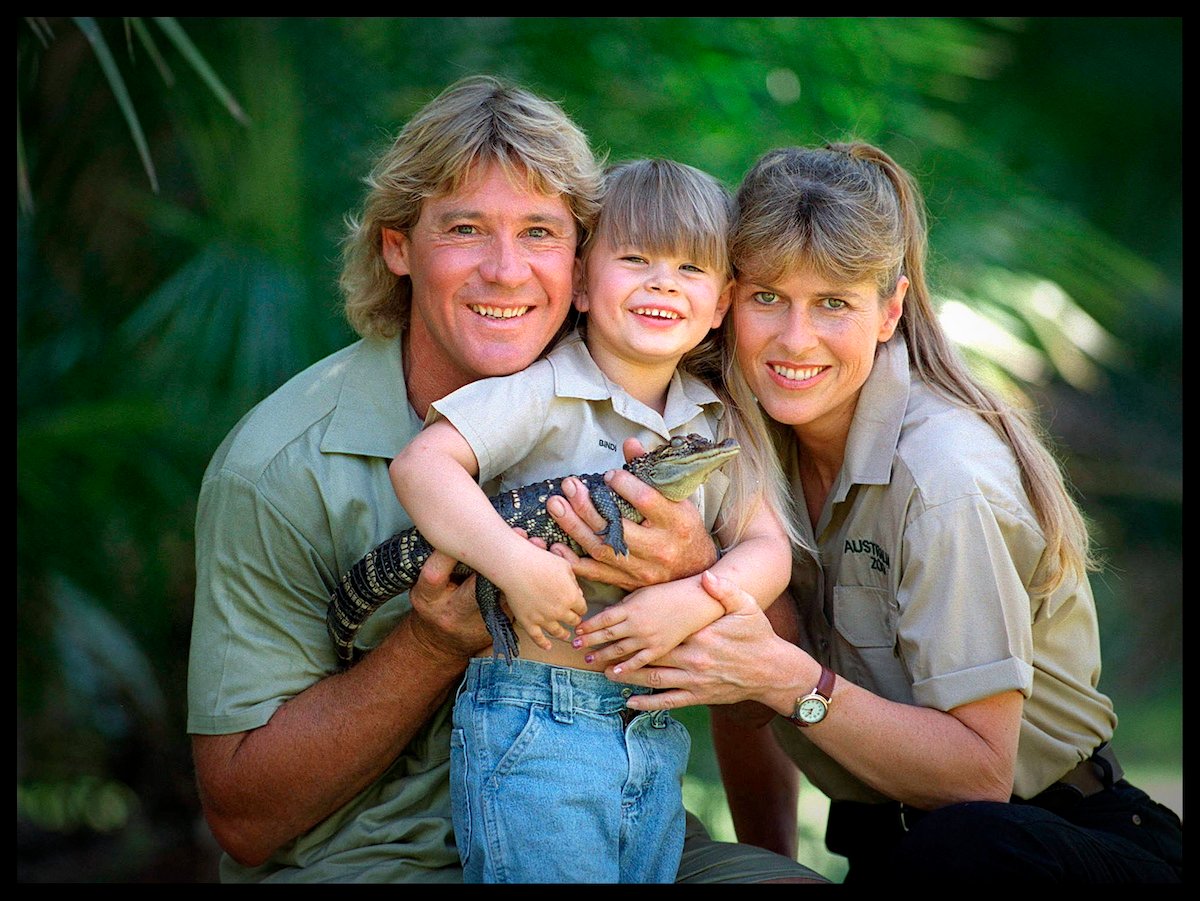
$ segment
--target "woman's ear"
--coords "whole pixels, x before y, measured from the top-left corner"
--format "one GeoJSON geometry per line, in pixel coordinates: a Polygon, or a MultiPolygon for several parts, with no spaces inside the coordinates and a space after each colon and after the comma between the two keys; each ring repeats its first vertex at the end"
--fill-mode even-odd
{"type": "Polygon", "coordinates": [[[903,306],[910,282],[906,276],[901,275],[898,279],[895,291],[891,297],[883,301],[883,309],[884,317],[880,327],[878,342],[885,342],[891,338],[897,327],[903,312],[903,306]]]}

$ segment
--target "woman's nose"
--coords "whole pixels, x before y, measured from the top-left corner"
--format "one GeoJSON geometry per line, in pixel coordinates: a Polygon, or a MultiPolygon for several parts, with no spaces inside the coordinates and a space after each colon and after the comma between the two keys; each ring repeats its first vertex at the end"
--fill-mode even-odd
{"type": "Polygon", "coordinates": [[[800,305],[795,305],[786,320],[784,330],[778,337],[781,344],[790,352],[799,353],[811,349],[817,342],[817,336],[809,312],[800,305]]]}

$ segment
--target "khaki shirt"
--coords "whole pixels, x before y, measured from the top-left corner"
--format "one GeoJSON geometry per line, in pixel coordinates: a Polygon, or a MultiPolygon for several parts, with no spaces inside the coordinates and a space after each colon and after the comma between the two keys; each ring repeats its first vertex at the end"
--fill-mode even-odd
{"type": "MultiPolygon", "coordinates": [[[[1089,582],[1070,578],[1050,597],[1032,597],[1027,587],[1035,582],[1046,546],[1011,450],[979,416],[942,398],[910,375],[905,341],[898,335],[882,347],[856,407],[842,468],[814,530],[806,514],[793,440],[784,456],[806,536],[819,553],[796,551],[791,589],[800,607],[806,650],[846,679],[885,698],[944,711],[1014,689],[1025,695],[1013,793],[1028,799],[1046,788],[1111,737],[1117,721],[1110,700],[1097,690],[1101,662],[1095,605],[1089,582]]],[[[871,802],[885,800],[812,745],[800,729],[777,719],[776,734],[810,779],[833,799],[871,802]]]]}
{"type": "MultiPolygon", "coordinates": [[[[341,574],[380,542],[412,524],[395,497],[388,475],[389,460],[418,432],[421,424],[407,402],[399,340],[368,339],[355,343],[300,373],[248,413],[219,447],[203,479],[197,518],[197,585],[189,669],[189,734],[229,734],[263,726],[279,706],[337,669],[337,660],[324,621],[330,594],[341,574]]],[[[451,830],[449,791],[449,705],[424,727],[388,770],[360,795],[257,868],[242,867],[225,855],[220,866],[222,881],[462,881],[451,830]]],[[[385,603],[363,626],[358,643],[367,648],[382,640],[409,606],[406,594],[385,603]]]]}
{"type": "MultiPolygon", "coordinates": [[[[699,379],[677,371],[670,382],[664,414],[659,414],[607,378],[594,362],[578,332],[564,339],[548,356],[515,375],[479,380],[432,404],[427,422],[445,416],[471,446],[479,465],[478,478],[489,494],[564,476],[607,472],[624,466],[623,441],[637,437],[649,451],[677,436],[695,433],[714,440],[725,408],[713,391],[699,379]]],[[[718,470],[691,499],[711,532],[730,480],[718,470]]],[[[589,616],[618,601],[625,594],[613,586],[582,581],[589,616]]]]}

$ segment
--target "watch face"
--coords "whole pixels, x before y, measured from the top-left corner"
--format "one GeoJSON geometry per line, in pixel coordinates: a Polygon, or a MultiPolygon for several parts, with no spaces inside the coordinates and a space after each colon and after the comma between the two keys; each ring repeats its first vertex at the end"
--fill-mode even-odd
{"type": "Polygon", "coordinates": [[[819,698],[810,697],[805,699],[797,706],[796,713],[796,717],[806,723],[813,724],[820,722],[826,715],[827,707],[826,702],[819,698]]]}

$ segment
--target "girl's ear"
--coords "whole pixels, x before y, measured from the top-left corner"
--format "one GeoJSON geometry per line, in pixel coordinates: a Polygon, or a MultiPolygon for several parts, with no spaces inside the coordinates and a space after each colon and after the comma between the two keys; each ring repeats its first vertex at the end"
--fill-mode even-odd
{"type": "Polygon", "coordinates": [[[582,259],[576,258],[573,271],[573,304],[576,310],[582,313],[586,313],[588,309],[588,302],[586,290],[586,265],[582,259]]]}
{"type": "Polygon", "coordinates": [[[722,323],[731,306],[735,282],[731,280],[726,285],[717,301],[711,328],[718,328],[722,323]]]}

